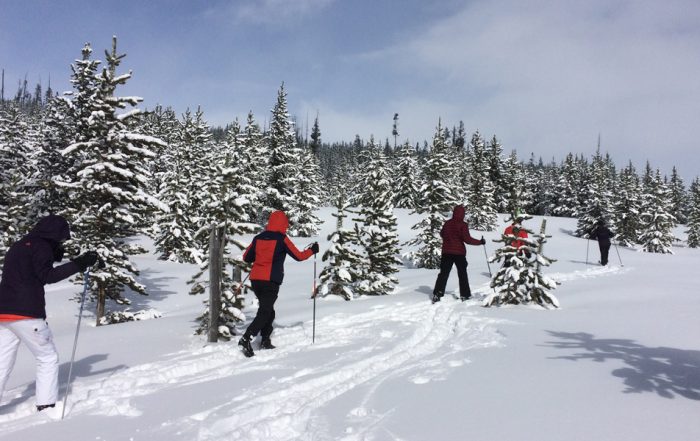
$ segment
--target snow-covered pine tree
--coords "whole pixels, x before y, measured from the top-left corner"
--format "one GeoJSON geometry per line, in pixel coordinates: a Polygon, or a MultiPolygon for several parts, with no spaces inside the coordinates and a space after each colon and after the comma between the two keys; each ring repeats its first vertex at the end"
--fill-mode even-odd
{"type": "Polygon", "coordinates": [[[304,172],[300,168],[301,152],[297,145],[294,127],[287,109],[287,96],[283,83],[278,92],[277,101],[272,111],[269,131],[266,135],[269,159],[269,179],[267,187],[264,215],[265,220],[273,210],[281,210],[285,212],[290,220],[289,234],[293,236],[298,226],[293,222],[292,217],[298,210],[300,180],[305,179],[304,172]]]}
{"type": "Polygon", "coordinates": [[[379,147],[371,139],[364,153],[367,157],[364,169],[357,178],[359,192],[357,194],[358,218],[353,220],[361,223],[361,227],[356,226],[356,239],[363,248],[366,259],[366,264],[360,266],[362,272],[356,285],[356,292],[360,295],[380,295],[391,294],[398,283],[398,279],[394,275],[402,261],[397,257],[400,251],[397,228],[397,220],[393,213],[393,200],[391,178],[386,166],[386,160],[379,147]]]}
{"type": "Polygon", "coordinates": [[[494,194],[495,189],[490,177],[490,159],[487,153],[484,141],[480,133],[478,131],[473,134],[469,147],[471,152],[471,156],[467,166],[469,177],[468,185],[466,189],[465,199],[470,227],[479,230],[491,231],[495,229],[497,220],[496,209],[496,202],[494,194]]]}
{"type": "Polygon", "coordinates": [[[641,203],[640,214],[640,235],[638,241],[642,246],[642,251],[657,253],[673,253],[672,248],[673,242],[676,238],[671,231],[676,224],[676,220],[671,213],[672,207],[672,202],[670,192],[661,177],[659,170],[657,169],[656,173],[645,188],[641,203]]]}
{"type": "Polygon", "coordinates": [[[670,180],[668,184],[672,203],[671,206],[671,214],[675,217],[677,222],[682,224],[687,222],[686,212],[687,214],[687,196],[683,180],[680,176],[675,166],[673,166],[670,180]]]}
{"type": "Polygon", "coordinates": [[[407,140],[397,153],[394,192],[395,197],[394,202],[396,208],[415,209],[419,195],[420,186],[419,173],[419,168],[414,148],[407,140]]]}
{"type": "Polygon", "coordinates": [[[25,186],[29,184],[30,177],[28,168],[30,149],[28,145],[28,125],[26,117],[15,103],[11,103],[0,108],[0,263],[4,262],[6,249],[25,232],[26,214],[30,205],[25,186]]]}
{"type": "Polygon", "coordinates": [[[639,223],[640,197],[641,189],[638,175],[631,161],[630,161],[627,167],[621,170],[618,180],[618,185],[614,195],[613,206],[613,230],[616,234],[615,238],[620,245],[625,246],[631,246],[636,243],[639,237],[639,223]]]}
{"type": "Polygon", "coordinates": [[[48,101],[44,116],[44,127],[42,131],[42,137],[35,158],[37,172],[35,178],[36,185],[40,189],[38,193],[37,211],[54,213],[63,212],[68,204],[69,195],[67,191],[56,184],[56,178],[63,176],[74,166],[75,158],[65,156],[60,153],[77,138],[76,130],[77,124],[75,120],[76,115],[72,107],[73,103],[66,97],[53,97],[48,101]]]}
{"type": "Polygon", "coordinates": [[[612,204],[613,196],[612,192],[613,184],[610,180],[610,171],[605,160],[601,155],[599,148],[593,158],[591,166],[590,179],[586,187],[586,202],[583,206],[577,224],[576,236],[587,238],[597,224],[599,220],[604,220],[607,224],[612,218],[612,204]]]}
{"type": "Polygon", "coordinates": [[[200,264],[204,258],[202,251],[204,245],[197,242],[196,234],[202,226],[199,216],[199,209],[206,194],[201,192],[200,185],[206,174],[204,170],[207,164],[206,154],[211,134],[199,108],[194,116],[188,108],[176,127],[172,142],[164,153],[166,168],[158,197],[170,209],[158,217],[158,235],[155,241],[156,249],[160,259],[178,262],[196,263],[200,264]]]}
{"type": "MultiPolygon", "coordinates": [[[[237,120],[227,130],[225,144],[216,145],[208,152],[204,178],[202,184],[203,205],[199,208],[203,225],[209,225],[209,229],[202,229],[200,234],[209,237],[212,228],[223,228],[225,237],[221,275],[221,308],[218,325],[219,337],[228,341],[235,333],[234,325],[246,318],[241,310],[243,306],[243,297],[240,293],[239,282],[232,279],[232,273],[224,269],[228,267],[248,268],[247,264],[236,256],[247,246],[238,239],[241,235],[253,232],[256,226],[249,222],[250,204],[250,196],[256,194],[256,190],[251,184],[251,177],[243,172],[247,167],[250,157],[241,142],[241,129],[237,120]]],[[[191,278],[192,287],[189,294],[202,294],[210,287],[209,274],[210,264],[207,239],[207,245],[201,252],[203,259],[198,272],[191,278]]],[[[200,324],[196,332],[198,334],[206,333],[209,327],[209,312],[207,308],[199,319],[200,324]]],[[[203,243],[201,238],[197,243],[203,243]]]]}
{"type": "Polygon", "coordinates": [[[350,212],[350,203],[342,192],[336,201],[337,212],[331,215],[337,219],[336,230],[327,237],[329,245],[323,256],[322,260],[328,262],[319,275],[319,284],[318,291],[321,296],[334,295],[340,296],[347,300],[351,300],[357,296],[354,285],[361,277],[359,269],[363,266],[363,257],[355,251],[353,245],[356,241],[353,230],[344,227],[344,221],[350,212]]]}
{"type": "Polygon", "coordinates": [[[290,224],[294,226],[290,231],[291,235],[303,237],[311,237],[317,235],[321,222],[314,212],[321,206],[321,198],[318,196],[321,194],[319,165],[316,157],[312,154],[310,150],[305,149],[300,151],[298,159],[302,176],[298,181],[297,198],[295,208],[288,213],[290,224]]]}
{"type": "Polygon", "coordinates": [[[503,148],[496,136],[494,134],[486,149],[489,166],[489,178],[494,188],[494,198],[495,208],[497,212],[507,212],[508,208],[508,200],[510,185],[506,176],[503,154],[503,148]]]}
{"type": "Polygon", "coordinates": [[[529,198],[525,184],[524,172],[522,164],[518,161],[516,153],[513,150],[504,162],[504,186],[503,190],[506,194],[507,202],[505,211],[511,213],[524,212],[525,206],[529,198]]]}
{"type": "Polygon", "coordinates": [[[410,260],[415,267],[422,268],[435,269],[439,267],[442,243],[440,232],[445,221],[457,203],[457,199],[448,180],[454,179],[451,161],[451,152],[445,141],[440,119],[436,128],[430,151],[423,170],[424,181],[419,192],[420,199],[414,212],[425,217],[411,228],[418,231],[415,238],[405,244],[415,246],[417,250],[408,252],[404,257],[410,260]]]}
{"type": "MultiPolygon", "coordinates": [[[[75,165],[59,184],[69,192],[71,204],[65,210],[75,232],[73,244],[85,249],[96,249],[106,265],[104,269],[94,270],[91,276],[93,292],[98,292],[97,319],[99,325],[104,314],[105,300],[109,298],[121,303],[128,303],[121,295],[125,286],[140,294],[145,294],[145,287],[136,281],[137,270],[128,256],[143,252],[141,248],[128,242],[128,238],[138,233],[134,228],[146,216],[153,216],[157,208],[163,208],[158,200],[145,191],[148,181],[147,165],[154,155],[151,149],[163,141],[128,130],[129,120],[137,116],[138,108],[124,113],[116,113],[123,109],[136,106],[143,99],[136,97],[120,97],[115,95],[117,87],[126,83],[132,74],[117,74],[117,69],[125,55],[117,54],[117,38],[113,37],[111,52],[105,51],[106,65],[92,83],[80,75],[93,72],[77,70],[73,80],[73,84],[86,84],[84,100],[74,102],[76,121],[79,131],[75,142],[62,151],[64,155],[75,158],[75,165]]],[[[83,50],[85,62],[89,61],[90,49],[88,44],[83,50]]]]}
{"type": "Polygon", "coordinates": [[[503,266],[493,275],[490,285],[494,290],[483,302],[483,306],[497,306],[509,304],[537,304],[546,308],[559,308],[558,299],[549,292],[557,287],[556,282],[542,274],[541,267],[547,266],[556,261],[545,256],[542,252],[547,237],[544,232],[545,222],[544,221],[539,235],[534,236],[532,231],[523,227],[528,234],[529,238],[518,238],[523,244],[519,249],[511,245],[517,236],[502,234],[501,239],[493,241],[503,243],[503,245],[489,261],[493,262],[504,262],[503,266]]]}
{"type": "Polygon", "coordinates": [[[154,194],[158,194],[162,191],[165,184],[164,180],[169,169],[167,160],[171,159],[168,153],[171,147],[176,141],[175,136],[177,132],[179,124],[176,114],[171,108],[167,108],[157,105],[154,110],[146,113],[143,117],[142,125],[140,130],[147,135],[160,139],[168,146],[164,147],[156,147],[155,153],[156,157],[149,165],[151,179],[149,183],[149,189],[154,194]]]}
{"type": "Polygon", "coordinates": [[[687,222],[688,230],[686,231],[688,235],[687,243],[690,248],[696,248],[700,247],[700,179],[696,177],[694,181],[691,183],[689,191],[689,212],[687,222]]]}
{"type": "Polygon", "coordinates": [[[268,184],[270,177],[270,161],[268,148],[264,140],[263,134],[251,110],[247,116],[246,124],[241,134],[242,138],[241,143],[242,148],[250,158],[250,162],[245,164],[245,168],[242,172],[246,174],[252,178],[251,183],[256,190],[251,199],[249,220],[263,226],[267,220],[261,208],[265,201],[268,184]]]}
{"type": "Polygon", "coordinates": [[[554,184],[554,192],[557,197],[550,210],[555,216],[570,217],[578,217],[580,210],[577,191],[579,182],[576,164],[572,153],[568,153],[560,169],[558,177],[554,184]]]}

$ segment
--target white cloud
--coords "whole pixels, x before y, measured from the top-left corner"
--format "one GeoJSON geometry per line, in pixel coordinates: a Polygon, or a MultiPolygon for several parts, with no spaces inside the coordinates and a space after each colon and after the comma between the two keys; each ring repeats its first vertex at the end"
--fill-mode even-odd
{"type": "Polygon", "coordinates": [[[317,14],[334,2],[336,0],[252,0],[248,1],[233,1],[231,5],[232,11],[236,19],[244,22],[256,24],[285,24],[291,21],[296,21],[312,15],[317,14]]]}
{"type": "MultiPolygon", "coordinates": [[[[696,120],[700,112],[700,34],[697,27],[700,17],[700,8],[694,1],[618,1],[560,2],[505,0],[469,3],[462,11],[429,26],[427,30],[386,51],[388,67],[409,70],[416,76],[416,83],[434,84],[421,94],[416,87],[416,101],[425,100],[424,117],[430,118],[430,110],[452,121],[464,120],[468,130],[480,129],[486,137],[492,129],[523,157],[533,151],[547,160],[553,156],[559,159],[568,151],[589,153],[595,149],[598,133],[602,131],[603,147],[618,161],[651,159],[652,164],[670,168],[671,163],[681,163],[696,149],[700,133],[696,120]]],[[[696,162],[691,174],[698,174],[700,162],[696,162]]]]}

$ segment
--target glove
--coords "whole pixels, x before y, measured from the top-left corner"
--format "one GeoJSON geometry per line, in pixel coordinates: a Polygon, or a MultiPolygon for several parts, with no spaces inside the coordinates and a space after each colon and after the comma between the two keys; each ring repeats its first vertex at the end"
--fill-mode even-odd
{"type": "Polygon", "coordinates": [[[311,245],[310,249],[312,250],[313,254],[317,254],[319,251],[319,246],[317,242],[315,242],[311,245]]]}
{"type": "Polygon", "coordinates": [[[486,244],[486,240],[482,237],[480,241],[481,246],[482,245],[485,245],[486,244]]]}
{"type": "Polygon", "coordinates": [[[98,259],[98,255],[96,251],[89,251],[71,260],[79,266],[81,272],[85,272],[88,268],[92,266],[96,263],[98,259]]]}
{"type": "Polygon", "coordinates": [[[63,258],[65,254],[65,249],[62,244],[58,244],[54,249],[53,253],[53,257],[55,262],[60,262],[63,258]]]}

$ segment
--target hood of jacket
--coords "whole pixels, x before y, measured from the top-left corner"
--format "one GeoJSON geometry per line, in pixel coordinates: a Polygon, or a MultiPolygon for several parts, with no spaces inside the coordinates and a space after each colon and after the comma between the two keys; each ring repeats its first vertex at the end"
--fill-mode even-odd
{"type": "Polygon", "coordinates": [[[465,217],[465,209],[463,205],[458,205],[454,207],[453,212],[452,218],[458,221],[459,221],[463,222],[465,217]]]}
{"type": "Polygon", "coordinates": [[[279,232],[283,234],[286,234],[289,224],[288,218],[283,211],[275,211],[270,214],[266,230],[269,231],[279,232]]]}
{"type": "Polygon", "coordinates": [[[66,240],[70,239],[70,229],[67,220],[61,216],[52,214],[41,218],[31,231],[30,235],[36,236],[59,243],[66,240]]]}

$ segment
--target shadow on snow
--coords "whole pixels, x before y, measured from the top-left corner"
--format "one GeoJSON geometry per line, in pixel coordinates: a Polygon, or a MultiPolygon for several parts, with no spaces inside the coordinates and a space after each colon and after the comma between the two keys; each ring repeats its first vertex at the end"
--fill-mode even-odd
{"type": "Polygon", "coordinates": [[[694,400],[700,400],[700,351],[679,349],[667,347],[648,347],[626,339],[599,339],[588,333],[581,332],[575,333],[546,331],[559,340],[546,342],[546,346],[562,349],[580,351],[572,355],[556,357],[554,359],[565,359],[574,361],[585,360],[600,362],[615,360],[623,362],[626,366],[612,371],[613,375],[622,379],[627,387],[624,392],[631,393],[654,392],[665,398],[673,398],[679,396],[694,400]]]}

